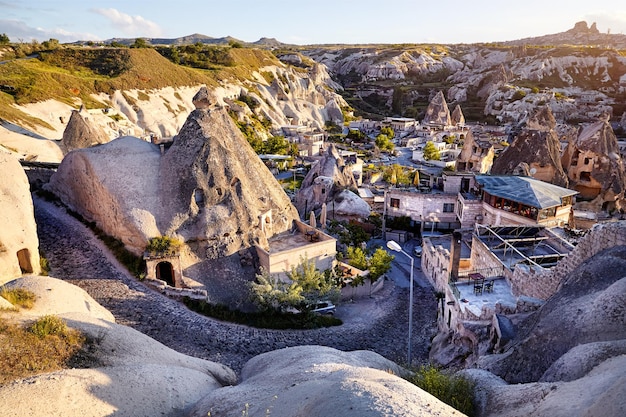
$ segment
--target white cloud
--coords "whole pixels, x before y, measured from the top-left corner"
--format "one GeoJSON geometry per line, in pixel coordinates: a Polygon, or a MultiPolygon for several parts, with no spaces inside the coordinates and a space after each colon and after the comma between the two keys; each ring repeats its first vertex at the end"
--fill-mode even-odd
{"type": "Polygon", "coordinates": [[[157,37],[162,35],[163,31],[159,25],[140,16],[131,16],[112,8],[103,9],[99,8],[97,9],[93,9],[94,12],[107,18],[114,27],[129,36],[157,37]]]}
{"type": "Polygon", "coordinates": [[[51,39],[57,39],[60,43],[72,42],[79,40],[99,40],[99,36],[89,33],[84,33],[70,32],[60,28],[52,29],[46,29],[38,27],[33,27],[20,20],[0,19],[0,25],[1,31],[7,35],[12,42],[29,42],[33,40],[44,41],[51,39]]]}

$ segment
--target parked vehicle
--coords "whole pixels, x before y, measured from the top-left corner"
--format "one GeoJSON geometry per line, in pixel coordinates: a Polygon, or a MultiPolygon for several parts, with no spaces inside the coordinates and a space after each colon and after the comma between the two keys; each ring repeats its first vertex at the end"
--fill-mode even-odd
{"type": "Polygon", "coordinates": [[[413,252],[416,257],[421,257],[422,253],[422,247],[420,246],[415,246],[413,252]]]}
{"type": "Polygon", "coordinates": [[[334,315],[336,307],[332,302],[328,301],[321,301],[317,303],[316,303],[311,310],[311,312],[319,314],[327,314],[334,315]]]}

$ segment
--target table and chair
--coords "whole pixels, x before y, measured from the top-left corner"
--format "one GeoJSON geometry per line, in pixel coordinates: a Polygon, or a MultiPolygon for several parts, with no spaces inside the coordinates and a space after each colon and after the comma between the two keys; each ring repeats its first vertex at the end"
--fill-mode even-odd
{"type": "Polygon", "coordinates": [[[484,292],[493,293],[493,280],[487,280],[482,274],[478,273],[470,273],[468,276],[473,283],[474,289],[474,294],[480,295],[484,292]]]}

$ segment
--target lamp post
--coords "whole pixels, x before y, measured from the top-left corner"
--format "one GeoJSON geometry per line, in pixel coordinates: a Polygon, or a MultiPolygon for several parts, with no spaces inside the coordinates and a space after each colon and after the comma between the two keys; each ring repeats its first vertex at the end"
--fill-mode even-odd
{"type": "Polygon", "coordinates": [[[409,367],[411,363],[411,349],[412,331],[413,309],[413,276],[414,258],[403,250],[399,244],[393,240],[389,240],[387,243],[387,247],[392,250],[397,252],[401,252],[409,258],[411,262],[410,277],[410,284],[409,307],[409,316],[408,339],[408,352],[407,354],[409,367]]]}

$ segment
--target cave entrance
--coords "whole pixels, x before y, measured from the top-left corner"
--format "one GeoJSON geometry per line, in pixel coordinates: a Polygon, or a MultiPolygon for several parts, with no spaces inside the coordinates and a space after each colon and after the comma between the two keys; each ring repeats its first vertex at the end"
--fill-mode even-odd
{"type": "Polygon", "coordinates": [[[18,262],[22,273],[33,273],[33,269],[32,267],[30,253],[28,249],[25,248],[20,250],[17,253],[18,262]]]}
{"type": "Polygon", "coordinates": [[[156,267],[156,275],[157,279],[164,281],[170,286],[175,286],[174,277],[174,270],[173,266],[170,262],[164,261],[158,263],[156,267]]]}

